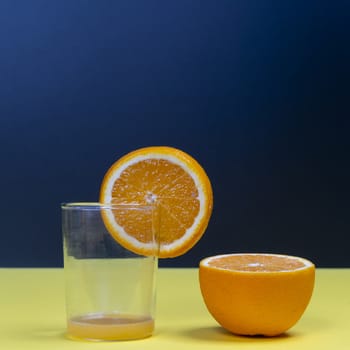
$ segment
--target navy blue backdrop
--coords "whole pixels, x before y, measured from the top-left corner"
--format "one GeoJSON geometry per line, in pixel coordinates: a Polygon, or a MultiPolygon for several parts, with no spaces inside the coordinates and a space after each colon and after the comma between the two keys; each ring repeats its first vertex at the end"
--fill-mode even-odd
{"type": "Polygon", "coordinates": [[[64,201],[97,201],[100,183],[106,170],[120,156],[136,148],[149,145],[172,145],[190,153],[204,166],[213,183],[215,205],[212,218],[205,236],[192,251],[181,257],[161,262],[162,266],[196,266],[202,257],[225,252],[258,251],[285,253],[308,257],[320,266],[350,266],[348,249],[349,217],[349,150],[349,83],[350,79],[349,20],[350,6],[348,1],[190,0],[171,1],[3,0],[0,4],[0,177],[2,187],[0,204],[1,222],[0,266],[62,266],[60,220],[60,203],[64,201]]]}

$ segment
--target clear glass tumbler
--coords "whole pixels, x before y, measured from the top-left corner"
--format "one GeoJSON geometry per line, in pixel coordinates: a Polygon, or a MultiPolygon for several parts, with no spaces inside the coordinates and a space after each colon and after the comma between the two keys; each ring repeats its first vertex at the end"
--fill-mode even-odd
{"type": "Polygon", "coordinates": [[[146,225],[151,232],[147,232],[147,236],[152,238],[148,245],[154,246],[154,251],[146,256],[128,250],[113,237],[106,228],[103,218],[103,213],[118,213],[119,217],[136,220],[150,220],[154,224],[154,207],[137,205],[106,205],[98,203],[67,203],[62,205],[62,226],[64,242],[64,264],[66,291],[67,331],[68,337],[76,339],[95,340],[127,340],[143,338],[151,335],[154,329],[155,296],[156,290],[157,253],[158,249],[154,225],[146,225]]]}

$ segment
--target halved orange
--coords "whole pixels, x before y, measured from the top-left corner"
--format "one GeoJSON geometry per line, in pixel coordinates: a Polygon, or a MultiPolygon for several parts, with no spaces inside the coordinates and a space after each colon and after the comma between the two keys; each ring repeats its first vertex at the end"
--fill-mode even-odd
{"type": "Polygon", "coordinates": [[[201,291],[208,310],[221,326],[233,333],[243,335],[258,335],[273,336],[281,334],[293,326],[300,318],[304,312],[310,300],[313,291],[315,275],[315,267],[313,263],[303,258],[276,254],[228,254],[206,258],[200,262],[199,275],[201,291]]]}
{"type": "MultiPolygon", "coordinates": [[[[160,216],[158,236],[159,242],[159,257],[164,258],[182,255],[194,246],[202,236],[208,224],[211,215],[213,203],[213,197],[211,184],[205,171],[195,159],[186,153],[175,148],[163,146],[141,148],[129,153],[115,162],[107,172],[102,182],[100,193],[100,203],[127,204],[156,205],[160,216]]],[[[151,253],[152,248],[148,244],[146,231],[143,220],[125,216],[110,215],[104,217],[105,223],[112,236],[130,250],[144,254],[151,253]]]]}

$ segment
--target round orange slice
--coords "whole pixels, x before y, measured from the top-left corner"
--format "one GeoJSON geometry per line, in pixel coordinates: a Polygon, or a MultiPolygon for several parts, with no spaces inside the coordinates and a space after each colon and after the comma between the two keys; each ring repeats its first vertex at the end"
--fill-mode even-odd
{"type": "MultiPolygon", "coordinates": [[[[202,236],[208,224],[211,215],[213,203],[213,197],[211,184],[205,171],[195,159],[186,153],[175,148],[162,146],[155,146],[138,149],[125,155],[113,164],[107,172],[102,182],[100,193],[100,203],[127,204],[156,205],[159,216],[159,226],[157,234],[159,245],[158,256],[162,258],[175,257],[183,254],[193,247],[202,236]]],[[[113,237],[127,248],[138,253],[147,254],[152,254],[153,249],[147,239],[147,226],[143,220],[127,217],[127,212],[122,216],[115,215],[103,216],[106,226],[113,237]]]]}

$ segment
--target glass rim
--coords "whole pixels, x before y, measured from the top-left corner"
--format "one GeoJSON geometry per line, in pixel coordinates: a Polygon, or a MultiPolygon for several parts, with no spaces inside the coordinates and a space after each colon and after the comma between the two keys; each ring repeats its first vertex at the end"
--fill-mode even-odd
{"type": "Polygon", "coordinates": [[[61,208],[67,210],[67,209],[76,210],[91,210],[112,209],[116,209],[114,210],[120,209],[129,210],[127,209],[133,210],[131,209],[144,210],[153,210],[155,209],[155,205],[150,204],[130,203],[117,203],[119,204],[112,203],[90,202],[82,201],[84,202],[65,202],[61,203],[61,208]]]}

